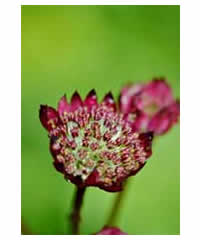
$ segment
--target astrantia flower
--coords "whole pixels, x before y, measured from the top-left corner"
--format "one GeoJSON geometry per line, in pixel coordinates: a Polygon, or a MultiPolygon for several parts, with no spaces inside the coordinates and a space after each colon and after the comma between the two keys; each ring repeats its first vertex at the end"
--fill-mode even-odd
{"type": "Polygon", "coordinates": [[[60,99],[57,110],[46,105],[41,105],[40,112],[40,118],[42,125],[49,131],[50,145],[50,150],[54,159],[54,166],[59,172],[63,173],[66,178],[80,187],[91,186],[96,186],[107,191],[120,191],[122,188],[122,182],[128,177],[135,174],[143,167],[151,153],[152,133],[146,133],[140,134],[134,131],[134,119],[130,120],[127,114],[124,115],[118,111],[118,107],[115,103],[111,93],[107,94],[101,103],[97,103],[96,91],[92,90],[83,102],[77,92],[73,94],[70,105],[67,101],[65,95],[60,99]]]}
{"type": "Polygon", "coordinates": [[[119,228],[115,227],[105,227],[99,232],[95,234],[98,235],[129,235],[126,233],[122,232],[119,228]]]}
{"type": "Polygon", "coordinates": [[[165,133],[178,121],[180,113],[180,107],[179,100],[175,100],[173,97],[171,88],[164,79],[153,79],[150,83],[144,84],[137,84],[129,85],[123,88],[121,92],[120,99],[120,109],[124,114],[127,113],[138,110],[138,115],[137,119],[135,123],[136,129],[143,131],[153,131],[155,134],[160,135],[165,133]]]}

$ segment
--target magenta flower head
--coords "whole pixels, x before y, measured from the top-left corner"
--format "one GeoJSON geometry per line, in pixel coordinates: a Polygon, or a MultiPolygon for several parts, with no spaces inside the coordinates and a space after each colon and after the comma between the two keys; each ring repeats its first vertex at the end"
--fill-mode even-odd
{"type": "Polygon", "coordinates": [[[127,116],[119,112],[118,107],[113,98],[111,93],[107,94],[101,103],[98,103],[95,91],[91,90],[83,102],[76,91],[71,98],[71,103],[68,103],[65,96],[60,99],[57,110],[47,105],[41,105],[40,112],[40,120],[44,128],[48,131],[50,140],[50,150],[54,159],[54,165],[56,169],[64,175],[66,179],[77,185],[79,188],[89,186],[95,186],[110,192],[114,192],[122,190],[122,184],[125,179],[132,175],[134,175],[145,165],[147,158],[151,156],[152,132],[138,134],[134,129],[134,120],[127,120],[127,116]]]}
{"type": "Polygon", "coordinates": [[[144,84],[135,84],[126,86],[122,89],[120,97],[120,110],[125,114],[134,111],[138,110],[137,120],[135,122],[136,129],[141,132],[146,131],[153,131],[157,135],[161,135],[165,133],[178,121],[180,113],[180,105],[179,100],[175,100],[173,97],[171,88],[165,80],[161,78],[159,79],[153,79],[150,83],[144,84]]]}
{"type": "Polygon", "coordinates": [[[98,235],[129,235],[126,233],[122,232],[119,228],[115,227],[105,227],[99,232],[95,234],[98,235]]]}

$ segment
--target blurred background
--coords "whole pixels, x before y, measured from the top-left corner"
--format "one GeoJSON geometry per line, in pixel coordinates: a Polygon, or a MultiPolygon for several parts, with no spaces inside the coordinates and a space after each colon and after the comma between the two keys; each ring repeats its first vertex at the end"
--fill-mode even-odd
{"type": "MultiPolygon", "coordinates": [[[[116,99],[122,86],[128,82],[149,81],[156,76],[166,76],[171,85],[175,96],[179,97],[180,79],[180,46],[179,31],[180,25],[179,6],[22,6],[22,88],[21,97],[22,111],[21,115],[22,127],[21,152],[22,156],[21,167],[21,203],[23,220],[33,234],[64,234],[70,231],[70,225],[67,218],[71,210],[71,201],[73,197],[75,186],[65,181],[62,175],[55,170],[52,165],[52,158],[48,149],[49,142],[46,131],[40,124],[38,113],[40,104],[46,104],[56,107],[60,97],[66,92],[68,100],[76,89],[78,90],[83,98],[94,87],[97,92],[100,101],[106,93],[111,90],[116,99]]],[[[153,155],[143,170],[131,181],[128,195],[121,210],[121,215],[117,225],[128,234],[148,235],[155,234],[163,235],[179,234],[180,195],[179,168],[180,130],[178,124],[169,133],[154,142],[153,155]]],[[[89,188],[86,194],[82,214],[81,234],[90,234],[99,231],[105,223],[115,194],[106,192],[97,188],[89,188]]]]}

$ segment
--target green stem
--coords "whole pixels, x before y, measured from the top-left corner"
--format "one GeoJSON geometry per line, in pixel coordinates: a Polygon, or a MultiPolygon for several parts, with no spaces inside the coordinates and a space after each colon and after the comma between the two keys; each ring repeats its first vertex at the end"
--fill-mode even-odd
{"type": "Polygon", "coordinates": [[[23,220],[22,218],[21,220],[21,234],[24,235],[32,235],[33,234],[27,226],[23,220]]]}
{"type": "Polygon", "coordinates": [[[72,233],[75,235],[79,235],[80,231],[80,222],[81,218],[80,216],[80,212],[83,202],[84,195],[86,188],[79,188],[77,187],[74,197],[73,208],[73,210],[70,217],[71,218],[72,228],[72,233]]]}
{"type": "Polygon", "coordinates": [[[119,218],[120,212],[121,209],[127,192],[128,186],[128,180],[125,181],[127,182],[125,182],[123,187],[123,191],[122,191],[118,193],[117,194],[117,195],[114,200],[114,203],[112,207],[111,212],[110,214],[106,225],[109,226],[115,226],[118,218],[119,218]]]}

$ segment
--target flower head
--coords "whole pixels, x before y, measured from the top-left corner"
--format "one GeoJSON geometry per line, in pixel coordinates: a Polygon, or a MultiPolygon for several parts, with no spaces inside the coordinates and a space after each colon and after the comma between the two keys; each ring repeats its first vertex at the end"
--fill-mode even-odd
{"type": "Polygon", "coordinates": [[[173,97],[172,92],[170,87],[164,79],[154,79],[149,83],[145,84],[141,84],[129,85],[124,87],[121,92],[120,99],[120,109],[123,114],[138,110],[138,115],[135,121],[135,127],[140,131],[153,131],[155,134],[160,135],[165,133],[178,121],[180,113],[180,107],[179,100],[175,100],[173,97]]]}
{"type": "Polygon", "coordinates": [[[119,228],[115,227],[105,227],[99,232],[95,234],[98,235],[129,235],[126,233],[122,232],[119,228]]]}
{"type": "Polygon", "coordinates": [[[107,191],[121,191],[124,179],[137,173],[145,164],[147,159],[151,154],[152,132],[140,134],[134,131],[134,119],[128,120],[127,115],[119,112],[111,93],[107,94],[101,103],[98,103],[95,91],[91,90],[83,102],[77,91],[74,93],[69,104],[65,95],[60,99],[57,110],[46,105],[41,105],[40,112],[40,119],[43,126],[49,132],[50,144],[50,150],[53,156],[55,168],[60,172],[69,180],[80,187],[91,186],[96,186],[107,191]]]}

